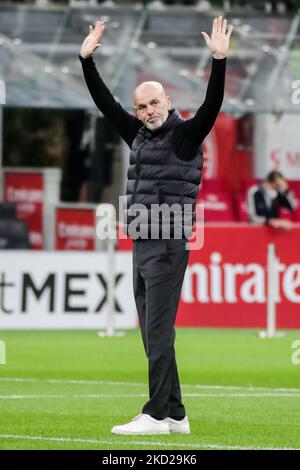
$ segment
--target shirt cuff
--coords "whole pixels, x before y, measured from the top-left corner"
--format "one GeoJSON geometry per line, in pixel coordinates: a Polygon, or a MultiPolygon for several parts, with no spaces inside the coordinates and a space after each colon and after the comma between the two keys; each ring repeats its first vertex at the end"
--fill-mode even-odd
{"type": "Polygon", "coordinates": [[[217,59],[212,56],[212,60],[213,64],[217,64],[224,65],[226,62],[227,57],[225,57],[221,59],[217,59]]]}
{"type": "Polygon", "coordinates": [[[90,56],[86,58],[83,57],[79,54],[78,56],[80,61],[83,63],[88,63],[93,61],[93,56],[90,56]]]}

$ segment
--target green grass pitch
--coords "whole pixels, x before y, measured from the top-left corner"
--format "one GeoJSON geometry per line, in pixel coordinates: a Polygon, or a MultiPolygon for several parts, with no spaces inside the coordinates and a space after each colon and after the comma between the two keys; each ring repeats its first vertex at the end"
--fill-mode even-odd
{"type": "Polygon", "coordinates": [[[190,419],[191,435],[141,436],[119,436],[111,434],[112,426],[125,423],[138,414],[147,398],[147,362],[143,349],[139,330],[130,331],[122,338],[99,338],[94,331],[0,331],[0,340],[5,341],[7,353],[7,365],[0,365],[0,449],[124,449],[164,450],[181,449],[300,448],[300,365],[292,365],[292,342],[300,338],[300,331],[288,331],[283,338],[259,339],[255,330],[207,329],[191,329],[177,328],[176,352],[184,402],[190,419]]]}

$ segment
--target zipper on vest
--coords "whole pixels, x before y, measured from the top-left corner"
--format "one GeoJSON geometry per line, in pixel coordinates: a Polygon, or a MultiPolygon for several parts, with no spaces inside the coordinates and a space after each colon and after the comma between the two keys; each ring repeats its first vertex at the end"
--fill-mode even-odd
{"type": "Polygon", "coordinates": [[[136,177],[133,192],[132,202],[134,205],[135,201],[136,191],[138,183],[139,178],[140,164],[140,160],[141,150],[143,146],[147,144],[149,139],[147,139],[137,148],[136,159],[136,177]]]}

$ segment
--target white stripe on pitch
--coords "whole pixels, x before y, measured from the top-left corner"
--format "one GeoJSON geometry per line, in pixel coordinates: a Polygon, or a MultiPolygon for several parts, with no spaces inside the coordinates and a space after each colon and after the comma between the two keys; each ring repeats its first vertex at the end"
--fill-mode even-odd
{"type": "Polygon", "coordinates": [[[185,442],[181,443],[177,442],[170,442],[138,441],[129,440],[127,441],[113,441],[93,439],[74,438],[64,437],[52,437],[38,436],[22,435],[4,434],[0,434],[0,439],[19,439],[24,440],[47,441],[79,443],[106,445],[117,445],[126,446],[131,445],[149,446],[174,447],[174,446],[194,449],[198,448],[236,450],[300,450],[299,448],[283,447],[278,448],[258,446],[235,446],[218,444],[198,443],[189,443],[185,442]]]}
{"type": "Polygon", "coordinates": [[[147,397],[149,395],[145,394],[77,394],[73,395],[73,394],[68,395],[64,394],[42,395],[43,394],[23,395],[0,395],[0,400],[3,399],[59,399],[86,398],[110,398],[114,397],[119,398],[121,397],[126,398],[147,397]]]}
{"type": "Polygon", "coordinates": [[[0,377],[0,381],[23,382],[29,382],[33,383],[37,382],[58,383],[68,384],[91,385],[117,385],[124,386],[122,385],[135,386],[143,386],[147,387],[146,383],[122,382],[111,381],[89,380],[65,379],[53,379],[31,378],[22,378],[4,377],[0,377]]]}
{"type": "MultiPolygon", "coordinates": [[[[124,386],[135,386],[146,387],[149,385],[145,383],[127,382],[106,381],[90,380],[66,379],[53,379],[31,378],[22,377],[18,378],[14,377],[0,377],[0,381],[15,382],[41,382],[52,383],[73,384],[84,385],[88,384],[93,385],[101,385],[124,386]]],[[[192,384],[184,384],[180,386],[183,388],[197,388],[201,389],[224,390],[259,391],[280,392],[286,392],[291,393],[296,392],[300,393],[300,388],[257,387],[253,386],[248,386],[214,385],[192,384]]]]}
{"type": "MultiPolygon", "coordinates": [[[[108,398],[131,398],[146,397],[148,396],[145,392],[140,394],[73,394],[68,395],[64,394],[57,394],[47,395],[37,394],[29,395],[31,394],[19,395],[0,395],[0,400],[3,399],[66,399],[89,398],[93,399],[108,398]]],[[[209,394],[209,393],[188,393],[183,395],[183,397],[193,398],[194,397],[205,397],[203,398],[212,397],[210,398],[218,397],[231,398],[229,397],[249,398],[253,397],[257,398],[272,397],[286,397],[299,398],[300,394],[290,393],[223,393],[225,394],[213,393],[209,394]]]]}
{"type": "Polygon", "coordinates": [[[200,394],[192,393],[188,393],[182,395],[185,397],[300,397],[300,393],[289,393],[277,392],[273,393],[271,392],[269,393],[222,393],[224,394],[216,393],[198,393],[200,394]]]}

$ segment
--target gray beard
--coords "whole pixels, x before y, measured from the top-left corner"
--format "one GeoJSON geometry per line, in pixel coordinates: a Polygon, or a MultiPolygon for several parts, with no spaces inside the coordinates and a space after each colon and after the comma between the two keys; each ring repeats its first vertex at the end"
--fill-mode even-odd
{"type": "Polygon", "coordinates": [[[167,116],[160,118],[159,118],[154,122],[153,123],[147,122],[144,123],[147,128],[151,130],[154,130],[158,128],[167,120],[168,116],[168,114],[165,115],[167,116]]]}

